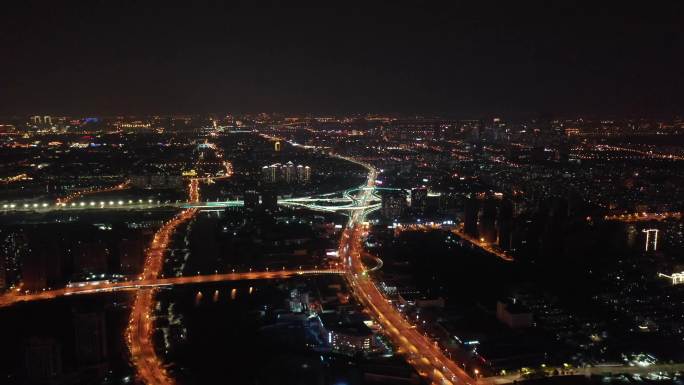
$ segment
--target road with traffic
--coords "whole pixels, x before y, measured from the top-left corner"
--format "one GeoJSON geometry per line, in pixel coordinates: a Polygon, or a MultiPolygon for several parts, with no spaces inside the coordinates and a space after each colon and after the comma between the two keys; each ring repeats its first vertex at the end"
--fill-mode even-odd
{"type": "Polygon", "coordinates": [[[344,270],[336,269],[281,269],[283,270],[237,272],[222,274],[188,276],[167,278],[133,280],[113,282],[105,281],[98,281],[78,283],[68,287],[31,293],[21,293],[11,292],[0,296],[0,307],[6,307],[25,302],[42,301],[54,299],[62,296],[95,294],[138,289],[171,286],[238,281],[280,279],[309,275],[344,274],[344,270]]]}
{"type": "MultiPolygon", "coordinates": [[[[153,314],[155,289],[147,288],[136,291],[128,325],[124,335],[129,349],[131,362],[136,369],[138,378],[148,385],[168,385],[176,382],[169,376],[161,360],[156,353],[152,339],[154,331],[154,321],[153,314]]],[[[189,220],[196,214],[197,210],[193,208],[185,210],[163,225],[155,234],[147,253],[143,271],[140,277],[142,281],[157,279],[163,268],[164,258],[173,234],[178,227],[189,220]]],[[[193,194],[197,194],[197,184],[191,184],[189,193],[192,201],[193,194]]]]}
{"type": "Polygon", "coordinates": [[[428,231],[442,229],[446,229],[458,237],[469,243],[469,244],[486,252],[506,262],[513,262],[514,258],[507,252],[499,248],[494,243],[487,242],[483,239],[474,237],[467,234],[463,231],[462,225],[455,227],[451,225],[444,226],[439,223],[412,223],[408,224],[397,224],[395,228],[395,232],[410,231],[428,231]]]}
{"type": "MultiPolygon", "coordinates": [[[[417,330],[416,326],[406,319],[382,293],[369,274],[362,261],[363,249],[362,241],[366,230],[364,223],[365,215],[364,211],[354,211],[350,217],[350,221],[341,238],[338,252],[346,271],[345,275],[354,295],[369,311],[374,318],[383,328],[386,334],[401,351],[407,355],[408,362],[423,376],[431,379],[433,383],[447,385],[458,383],[473,384],[477,381],[472,378],[455,362],[449,358],[436,341],[431,339],[417,330]]],[[[372,194],[377,172],[375,168],[369,164],[355,160],[350,160],[367,168],[369,172],[366,185],[356,200],[358,205],[363,206],[372,194]]]]}
{"type": "MultiPolygon", "coordinates": [[[[130,314],[128,326],[124,334],[129,350],[131,361],[136,370],[137,376],[142,382],[148,385],[170,385],[175,384],[175,380],[168,373],[161,359],[156,353],[153,340],[154,326],[154,305],[155,289],[148,288],[137,291],[130,314]]],[[[155,234],[150,246],[147,251],[143,272],[140,276],[141,280],[156,280],[162,271],[165,257],[172,236],[178,227],[193,218],[198,210],[194,208],[190,208],[183,211],[171,220],[166,222],[155,234]]],[[[188,198],[191,203],[199,202],[199,181],[191,178],[188,190],[188,198]]]]}

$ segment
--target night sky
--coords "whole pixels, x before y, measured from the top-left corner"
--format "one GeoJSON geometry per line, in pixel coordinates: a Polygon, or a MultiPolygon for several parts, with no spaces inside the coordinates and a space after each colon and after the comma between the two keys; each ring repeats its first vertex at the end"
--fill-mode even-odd
{"type": "Polygon", "coordinates": [[[347,113],[358,112],[435,113],[467,118],[494,115],[510,116],[645,115],[684,114],[684,4],[680,1],[665,2],[649,1],[632,7],[622,2],[517,1],[477,2],[477,6],[454,2],[389,1],[385,2],[324,1],[283,5],[277,2],[188,2],[183,6],[170,2],[136,1],[3,1],[0,19],[0,114],[79,114],[237,112],[347,113]]]}

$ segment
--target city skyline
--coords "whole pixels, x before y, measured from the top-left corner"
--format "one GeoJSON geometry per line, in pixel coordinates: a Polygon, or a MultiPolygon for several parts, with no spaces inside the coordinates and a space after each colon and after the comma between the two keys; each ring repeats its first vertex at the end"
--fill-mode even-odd
{"type": "Polygon", "coordinates": [[[562,0],[522,2],[283,2],[31,1],[7,3],[0,17],[0,110],[0,385],[210,385],[222,383],[272,385],[595,385],[631,383],[677,385],[684,383],[684,108],[684,5],[677,2],[623,3],[562,0]]]}

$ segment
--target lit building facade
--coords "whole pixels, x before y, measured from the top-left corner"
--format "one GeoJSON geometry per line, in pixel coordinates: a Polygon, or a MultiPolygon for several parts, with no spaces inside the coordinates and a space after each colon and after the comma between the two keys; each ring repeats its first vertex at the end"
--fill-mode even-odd
{"type": "Polygon", "coordinates": [[[311,170],[310,166],[300,165],[295,166],[293,162],[291,161],[285,164],[276,163],[268,166],[262,166],[262,181],[266,183],[272,183],[283,182],[289,184],[297,183],[306,184],[310,182],[311,178],[311,170]]]}
{"type": "Polygon", "coordinates": [[[646,252],[653,251],[657,251],[658,241],[658,236],[659,230],[657,229],[645,229],[641,231],[645,234],[646,238],[645,239],[645,250],[646,252]]]}

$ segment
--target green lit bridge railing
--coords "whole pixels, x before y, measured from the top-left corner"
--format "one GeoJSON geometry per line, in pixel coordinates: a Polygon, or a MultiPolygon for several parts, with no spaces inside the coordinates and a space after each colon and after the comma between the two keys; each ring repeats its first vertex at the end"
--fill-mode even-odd
{"type": "MultiPolygon", "coordinates": [[[[94,200],[75,201],[68,203],[51,203],[43,202],[21,203],[0,203],[0,213],[45,213],[55,211],[106,210],[142,210],[160,208],[197,208],[203,210],[216,210],[231,207],[240,207],[244,205],[243,200],[211,201],[195,202],[177,201],[132,200],[94,200]]],[[[327,211],[331,212],[376,209],[379,205],[380,198],[375,194],[362,205],[358,205],[354,194],[363,189],[355,188],[336,193],[327,194],[319,196],[279,199],[278,204],[283,206],[307,208],[318,211],[327,211]],[[342,195],[337,197],[333,195],[342,195]]]]}

